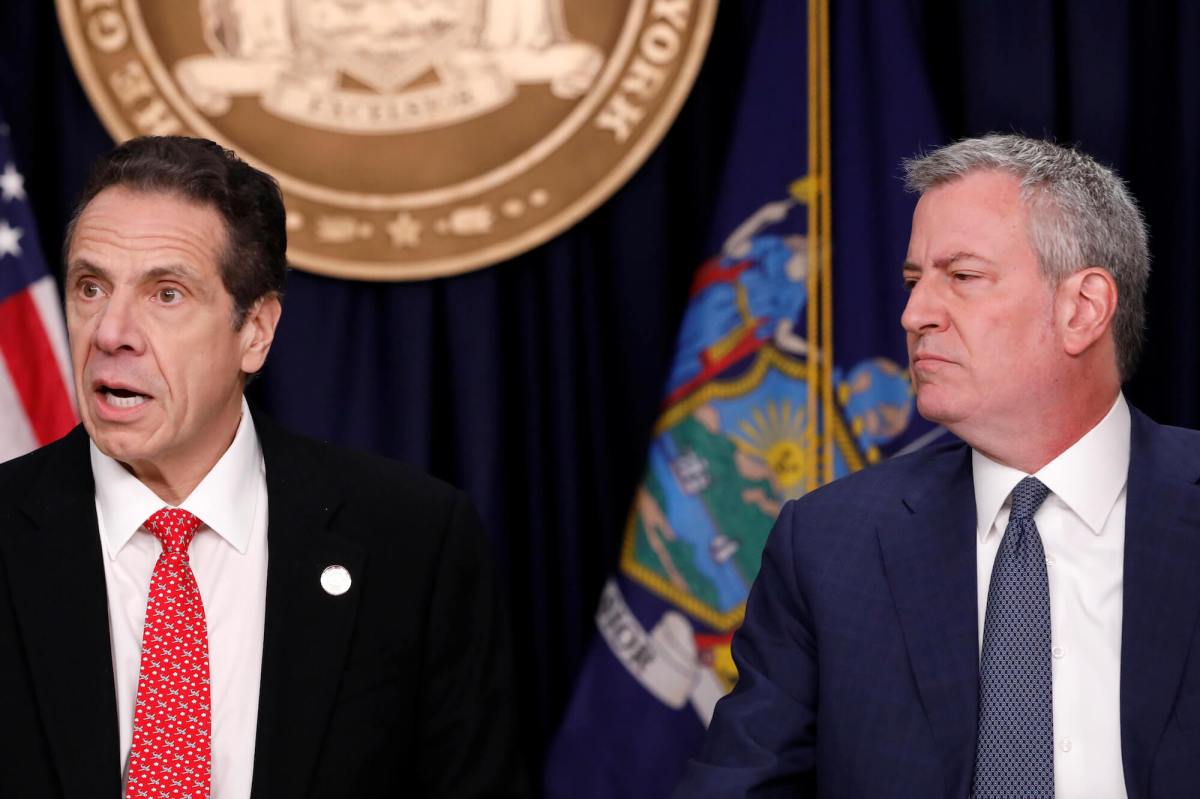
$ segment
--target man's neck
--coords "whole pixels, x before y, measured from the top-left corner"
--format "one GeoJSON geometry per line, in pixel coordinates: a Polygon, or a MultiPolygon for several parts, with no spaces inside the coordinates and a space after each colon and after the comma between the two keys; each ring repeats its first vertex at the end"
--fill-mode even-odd
{"type": "Polygon", "coordinates": [[[169,506],[177,507],[188,497],[208,474],[229,448],[237,434],[241,420],[240,409],[226,435],[204,454],[188,453],[187,457],[178,457],[155,463],[143,462],[120,462],[123,467],[169,506]]]}
{"type": "Polygon", "coordinates": [[[971,440],[976,437],[965,434],[959,435],[975,449],[992,460],[1019,470],[1027,474],[1034,474],[1072,446],[1102,421],[1112,408],[1119,394],[1118,387],[1100,387],[1085,395],[1081,394],[1053,411],[1042,413],[1033,418],[1020,420],[1012,429],[994,432],[985,440],[971,440]]]}

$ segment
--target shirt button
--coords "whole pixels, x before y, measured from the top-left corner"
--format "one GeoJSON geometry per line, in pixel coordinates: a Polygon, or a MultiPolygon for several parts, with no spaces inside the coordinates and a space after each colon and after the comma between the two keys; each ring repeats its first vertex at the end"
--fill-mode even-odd
{"type": "Polygon", "coordinates": [[[1052,648],[1052,656],[1057,659],[1063,658],[1065,654],[1064,648],[1060,646],[1056,646],[1052,648]]]}
{"type": "Polygon", "coordinates": [[[1065,753],[1071,751],[1072,747],[1072,741],[1068,738],[1064,738],[1061,742],[1060,746],[1061,750],[1065,753]]]}
{"type": "Polygon", "coordinates": [[[1047,567],[1053,567],[1056,563],[1056,558],[1052,555],[1046,555],[1045,560],[1047,567]]]}

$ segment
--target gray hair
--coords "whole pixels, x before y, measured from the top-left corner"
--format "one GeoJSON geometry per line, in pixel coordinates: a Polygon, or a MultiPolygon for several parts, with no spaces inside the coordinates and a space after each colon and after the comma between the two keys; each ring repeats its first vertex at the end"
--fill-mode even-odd
{"type": "Polygon", "coordinates": [[[965,139],[904,162],[906,187],[917,194],[981,170],[996,170],[1013,175],[1020,181],[1020,196],[1029,212],[1029,239],[1045,278],[1054,286],[1082,268],[1097,266],[1109,272],[1118,287],[1118,302],[1112,325],[1121,380],[1130,378],[1143,345],[1145,322],[1145,295],[1150,269],[1147,231],[1142,215],[1120,176],[1084,153],[1047,141],[1010,134],[993,134],[978,138],[965,139]]]}

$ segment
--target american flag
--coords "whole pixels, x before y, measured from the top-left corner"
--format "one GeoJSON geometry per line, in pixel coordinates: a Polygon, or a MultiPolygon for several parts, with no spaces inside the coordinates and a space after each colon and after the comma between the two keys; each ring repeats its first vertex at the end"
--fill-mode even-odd
{"type": "Polygon", "coordinates": [[[14,161],[8,127],[0,116],[0,462],[60,438],[76,424],[65,327],[55,282],[45,266],[23,178],[14,161]]]}

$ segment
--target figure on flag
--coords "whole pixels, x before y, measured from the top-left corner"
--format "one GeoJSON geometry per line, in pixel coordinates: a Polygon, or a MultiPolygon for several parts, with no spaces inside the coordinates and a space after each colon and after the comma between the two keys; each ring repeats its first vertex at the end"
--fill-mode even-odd
{"type": "MultiPolygon", "coordinates": [[[[726,238],[722,254],[707,261],[697,273],[677,343],[676,354],[668,384],[668,400],[689,391],[769,341],[802,357],[808,345],[792,331],[805,305],[808,255],[806,237],[798,234],[786,235],[764,232],[767,226],[784,221],[799,201],[793,196],[767,203],[726,238]]],[[[792,191],[801,191],[805,187],[798,181],[792,191]]]]}

